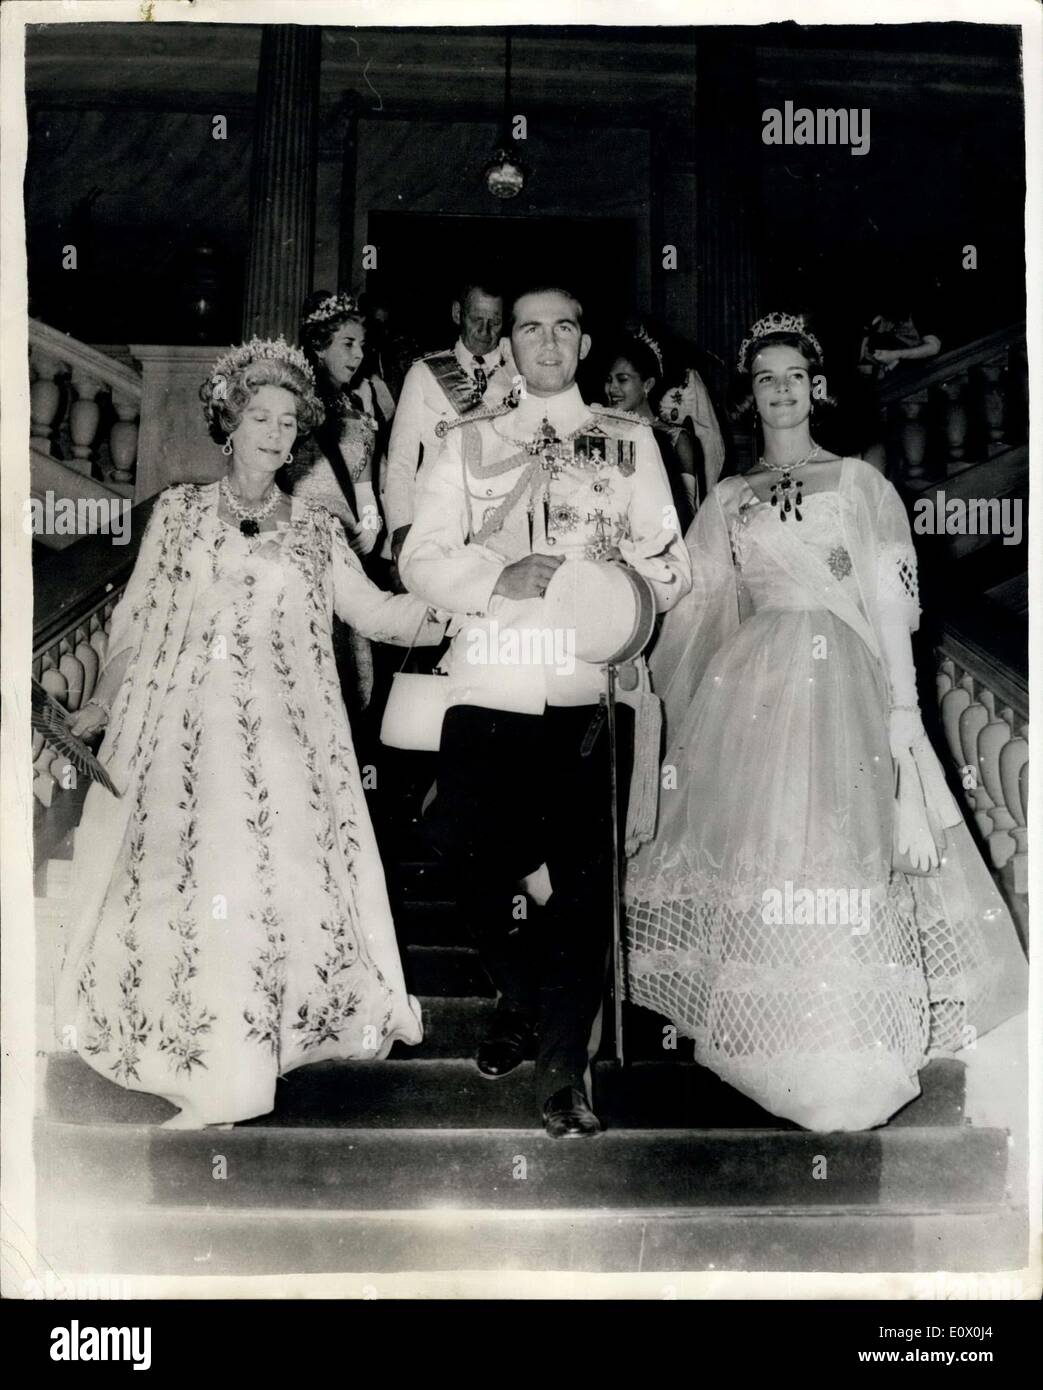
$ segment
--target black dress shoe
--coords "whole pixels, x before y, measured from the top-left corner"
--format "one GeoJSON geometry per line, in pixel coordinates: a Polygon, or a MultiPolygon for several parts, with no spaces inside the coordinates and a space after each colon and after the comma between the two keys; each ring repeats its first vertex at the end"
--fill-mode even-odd
{"type": "Polygon", "coordinates": [[[594,1137],[601,1131],[601,1125],[582,1091],[570,1086],[566,1086],[557,1091],[544,1103],[543,1110],[544,1127],[549,1137],[563,1138],[594,1137]]]}
{"type": "Polygon", "coordinates": [[[510,1073],[524,1060],[525,1050],[531,1044],[532,1030],[528,1021],[521,1015],[504,1012],[495,1015],[490,1031],[477,1050],[476,1061],[479,1072],[486,1078],[497,1079],[510,1073]]]}

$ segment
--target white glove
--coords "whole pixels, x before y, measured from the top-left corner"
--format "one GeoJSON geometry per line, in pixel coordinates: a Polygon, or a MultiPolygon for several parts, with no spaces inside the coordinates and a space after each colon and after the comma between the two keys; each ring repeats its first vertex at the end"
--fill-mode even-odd
{"type": "Polygon", "coordinates": [[[356,508],[358,520],[352,530],[350,541],[354,553],[360,556],[368,554],[374,547],[382,526],[381,516],[376,500],[372,481],[355,483],[356,508]]]}
{"type": "Polygon", "coordinates": [[[668,549],[677,536],[675,531],[664,529],[654,536],[639,542],[626,539],[620,540],[618,548],[622,559],[634,570],[646,579],[669,583],[673,578],[673,572],[667,561],[656,558],[668,549]]]}
{"type": "Polygon", "coordinates": [[[898,793],[895,810],[894,837],[895,848],[899,853],[908,854],[911,862],[922,871],[937,868],[939,863],[937,846],[929,824],[924,795],[916,763],[911,752],[906,749],[896,755],[899,777],[898,793]]]}
{"type": "Polygon", "coordinates": [[[892,757],[897,760],[902,754],[907,752],[922,739],[926,737],[919,709],[911,706],[893,707],[889,714],[889,740],[892,757]]]}
{"type": "Polygon", "coordinates": [[[906,622],[898,615],[883,608],[880,617],[880,638],[886,673],[891,691],[891,708],[889,716],[889,737],[892,756],[896,758],[925,736],[918,700],[910,634],[906,622]]]}

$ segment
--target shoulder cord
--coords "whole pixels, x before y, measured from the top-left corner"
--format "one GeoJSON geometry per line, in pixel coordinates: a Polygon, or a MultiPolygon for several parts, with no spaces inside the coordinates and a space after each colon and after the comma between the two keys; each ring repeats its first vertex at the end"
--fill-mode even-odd
{"type": "MultiPolygon", "coordinates": [[[[468,476],[468,467],[481,468],[482,443],[480,434],[472,422],[463,427],[461,454],[462,460],[462,479],[467,507],[467,526],[471,544],[483,544],[492,535],[500,531],[507,517],[524,494],[529,491],[534,477],[541,466],[541,459],[537,456],[532,458],[509,493],[497,507],[487,515],[478,531],[473,532],[473,514],[468,476]]],[[[503,465],[498,471],[508,471],[508,467],[516,467],[517,455],[503,465]]],[[[486,470],[485,476],[492,476],[491,470],[486,470]]]]}

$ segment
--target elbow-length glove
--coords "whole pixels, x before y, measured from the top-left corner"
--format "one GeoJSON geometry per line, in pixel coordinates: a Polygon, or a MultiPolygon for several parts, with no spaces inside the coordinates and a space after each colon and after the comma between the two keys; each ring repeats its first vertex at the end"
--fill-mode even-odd
{"type": "Polygon", "coordinates": [[[889,736],[890,750],[896,766],[898,781],[894,826],[894,850],[901,855],[908,854],[910,862],[923,872],[939,867],[939,852],[928,816],[926,791],[920,770],[931,761],[929,749],[923,748],[927,741],[919,707],[909,630],[901,615],[882,610],[880,622],[881,644],[891,692],[891,705],[889,713],[889,736]]]}

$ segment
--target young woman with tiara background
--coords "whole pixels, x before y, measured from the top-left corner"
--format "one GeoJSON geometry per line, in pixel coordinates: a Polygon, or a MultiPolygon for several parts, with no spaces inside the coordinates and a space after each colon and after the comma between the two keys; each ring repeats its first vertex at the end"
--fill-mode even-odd
{"type": "Polygon", "coordinates": [[[801,319],[775,313],[755,324],[740,349],[738,368],[764,441],[759,463],[742,477],[726,478],[709,494],[686,537],[693,570],[693,589],[666,617],[649,669],[664,704],[666,747],[657,832],[630,863],[626,886],[630,997],[670,1019],[695,1045],[695,1059],[773,1113],[817,1131],[877,1127],[919,1094],[918,1073],[930,1056],[957,1052],[1024,1008],[1026,965],[1012,920],[963,821],[920,720],[910,636],[919,619],[915,556],[905,509],[890,483],[862,460],[832,456],[813,439],[813,383],[822,373],[822,350],[801,319]]]}
{"type": "Polygon", "coordinates": [[[657,342],[641,326],[614,342],[605,356],[607,367],[604,389],[607,404],[636,414],[652,423],[669,480],[681,529],[686,529],[708,490],[719,478],[724,463],[724,444],[712,405],[694,367],[686,370],[685,385],[664,393],[664,355],[657,342]]]}
{"type": "MultiPolygon", "coordinates": [[[[378,583],[382,577],[376,547],[384,526],[374,485],[395,407],[392,397],[380,377],[366,372],[366,323],[357,296],[317,291],[305,299],[299,337],[314,373],[325,416],[320,427],[299,439],[283,475],[293,494],[326,506],[342,523],[349,543],[378,583]]],[[[352,715],[359,716],[369,706],[374,686],[374,664],[370,643],[361,634],[334,623],[334,648],[344,696],[352,715]]]]}
{"type": "Polygon", "coordinates": [[[56,1008],[57,1032],[69,1027],[81,1057],[115,1084],[164,1097],[180,1111],[167,1122],[181,1128],[246,1120],[272,1110],[277,1078],[304,1064],[333,1058],[382,1058],[397,1038],[414,1044],[422,1037],[418,1004],[406,993],[382,869],[333,659],[331,628],[334,613],[371,639],[404,644],[437,642],[443,631],[418,599],[384,593],[366,577],[335,515],[299,495],[289,498],[274,481],[299,432],[321,425],[324,413],[308,361],[282,340],[253,340],[220,358],[201,388],[205,417],[228,462],[228,474],[213,485],[173,485],[157,497],[127,588],[113,614],[108,656],[96,693],[72,725],[80,736],[108,727],[100,753],[120,796],[95,785],[88,794],[72,871],[77,910],[56,1008]]]}

